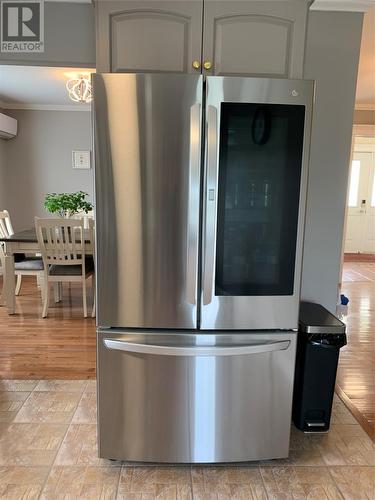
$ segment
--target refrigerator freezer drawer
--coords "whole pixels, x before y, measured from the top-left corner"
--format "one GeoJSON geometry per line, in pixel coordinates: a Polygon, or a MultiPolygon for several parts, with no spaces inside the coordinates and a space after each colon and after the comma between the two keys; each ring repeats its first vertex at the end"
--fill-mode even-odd
{"type": "Polygon", "coordinates": [[[288,456],[296,340],[296,332],[263,333],[180,334],[98,330],[98,367],[99,455],[104,458],[132,461],[190,463],[231,462],[279,458],[288,456]]]}

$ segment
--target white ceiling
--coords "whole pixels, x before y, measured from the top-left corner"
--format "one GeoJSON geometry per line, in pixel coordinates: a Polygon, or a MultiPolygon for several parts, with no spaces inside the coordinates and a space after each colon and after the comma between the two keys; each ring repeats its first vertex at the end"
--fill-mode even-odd
{"type": "Polygon", "coordinates": [[[35,67],[8,65],[0,65],[0,107],[7,108],[33,108],[37,107],[44,108],[53,107],[57,109],[61,108],[78,109],[89,109],[89,105],[77,104],[70,100],[65,86],[67,81],[72,78],[76,78],[80,74],[86,74],[96,71],[93,69],[88,69],[56,67],[35,67]]]}
{"type": "Polygon", "coordinates": [[[364,19],[362,38],[360,57],[356,99],[356,103],[357,107],[366,108],[371,108],[375,109],[375,7],[373,7],[365,14],[364,19]]]}

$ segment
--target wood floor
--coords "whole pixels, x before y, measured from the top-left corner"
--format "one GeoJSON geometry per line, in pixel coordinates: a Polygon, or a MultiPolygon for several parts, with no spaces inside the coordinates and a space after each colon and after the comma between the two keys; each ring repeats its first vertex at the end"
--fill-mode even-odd
{"type": "MultiPolygon", "coordinates": [[[[51,307],[48,318],[41,320],[41,302],[34,278],[26,278],[21,290],[21,294],[16,300],[16,315],[8,316],[5,308],[0,307],[0,379],[95,379],[95,359],[96,353],[95,330],[95,320],[82,318],[81,291],[79,285],[64,285],[62,302],[51,307]]],[[[341,350],[337,382],[337,392],[371,437],[374,437],[375,411],[375,263],[345,262],[342,291],[350,298],[350,313],[347,319],[348,335],[348,346],[341,350]]]]}
{"type": "MultiPolygon", "coordinates": [[[[77,284],[63,284],[63,302],[56,304],[52,303],[46,319],[41,318],[41,301],[34,277],[23,278],[23,283],[20,295],[16,300],[16,315],[8,316],[5,308],[0,306],[0,378],[4,379],[86,379],[95,378],[96,343],[95,332],[95,320],[90,318],[83,319],[81,287],[77,284]]],[[[91,294],[87,300],[91,300],[91,294]]]]}
{"type": "Polygon", "coordinates": [[[350,298],[348,313],[346,321],[347,327],[348,345],[340,351],[340,358],[337,379],[337,392],[373,440],[375,436],[375,263],[369,262],[345,262],[343,271],[342,292],[350,298]]]}

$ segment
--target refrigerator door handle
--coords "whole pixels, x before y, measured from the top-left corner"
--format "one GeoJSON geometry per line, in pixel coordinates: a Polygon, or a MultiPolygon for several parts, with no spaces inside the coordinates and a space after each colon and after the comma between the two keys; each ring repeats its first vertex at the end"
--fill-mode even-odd
{"type": "Polygon", "coordinates": [[[205,219],[205,233],[204,250],[205,254],[204,269],[203,304],[206,305],[212,301],[214,274],[215,258],[215,250],[217,207],[217,188],[218,178],[217,149],[218,136],[217,138],[217,111],[216,107],[209,105],[207,108],[207,155],[206,160],[207,170],[205,219]]]}
{"type": "Polygon", "coordinates": [[[257,354],[287,350],[291,344],[290,340],[264,342],[260,344],[253,344],[229,347],[201,346],[185,346],[162,345],[148,344],[129,342],[117,339],[104,338],[103,342],[106,347],[111,350],[122,351],[130,353],[177,356],[223,356],[246,355],[257,354]]]}
{"type": "Polygon", "coordinates": [[[201,107],[200,103],[196,103],[190,107],[190,140],[189,163],[189,178],[188,211],[187,236],[186,282],[186,298],[189,303],[195,305],[196,303],[197,278],[198,272],[198,235],[199,219],[200,185],[201,136],[201,107]]]}

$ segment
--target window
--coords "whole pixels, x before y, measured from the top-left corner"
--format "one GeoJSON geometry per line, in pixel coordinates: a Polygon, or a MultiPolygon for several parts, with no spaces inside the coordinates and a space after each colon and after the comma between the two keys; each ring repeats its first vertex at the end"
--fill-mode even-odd
{"type": "Polygon", "coordinates": [[[360,167],[360,160],[353,160],[352,163],[351,174],[350,179],[349,192],[348,207],[354,207],[358,206],[358,193],[359,189],[360,167]]]}

